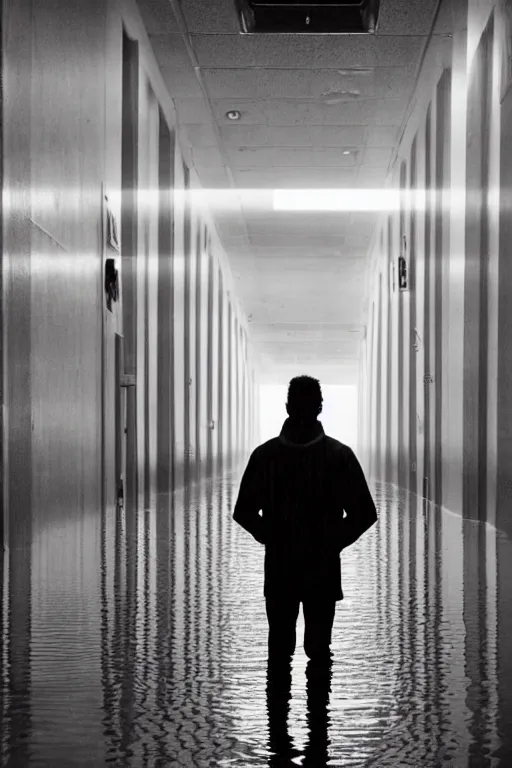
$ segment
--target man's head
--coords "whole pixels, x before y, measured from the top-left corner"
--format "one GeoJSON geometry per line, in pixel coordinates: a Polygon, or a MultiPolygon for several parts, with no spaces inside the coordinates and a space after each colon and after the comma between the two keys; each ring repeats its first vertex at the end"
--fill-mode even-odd
{"type": "Polygon", "coordinates": [[[303,422],[308,422],[315,421],[322,410],[323,399],[320,384],[318,380],[308,376],[300,376],[292,379],[289,384],[286,408],[289,415],[292,419],[303,422]]]}

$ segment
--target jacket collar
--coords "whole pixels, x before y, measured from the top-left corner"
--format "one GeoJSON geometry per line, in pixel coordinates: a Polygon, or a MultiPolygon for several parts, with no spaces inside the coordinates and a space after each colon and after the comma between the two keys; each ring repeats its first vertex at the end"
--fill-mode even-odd
{"type": "Polygon", "coordinates": [[[326,436],[321,422],[315,421],[311,426],[305,427],[295,425],[289,417],[284,423],[279,438],[280,442],[288,446],[296,448],[306,448],[321,441],[326,436]]]}

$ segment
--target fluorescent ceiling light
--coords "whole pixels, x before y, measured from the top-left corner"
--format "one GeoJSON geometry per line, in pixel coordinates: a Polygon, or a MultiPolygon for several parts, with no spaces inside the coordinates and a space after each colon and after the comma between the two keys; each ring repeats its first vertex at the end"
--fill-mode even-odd
{"type": "Polygon", "coordinates": [[[399,190],[381,189],[308,189],[299,190],[289,189],[273,190],[273,210],[278,211],[390,211],[399,209],[399,190]]]}

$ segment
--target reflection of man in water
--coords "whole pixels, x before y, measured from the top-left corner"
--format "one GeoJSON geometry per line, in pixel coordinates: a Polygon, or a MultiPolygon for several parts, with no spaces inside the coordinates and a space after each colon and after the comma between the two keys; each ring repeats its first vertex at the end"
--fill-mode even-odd
{"type": "MultiPolygon", "coordinates": [[[[269,706],[280,706],[288,696],[291,673],[290,662],[296,646],[296,623],[301,601],[305,621],[304,649],[309,660],[306,672],[309,699],[312,685],[328,686],[332,658],[330,648],[336,602],[342,599],[340,553],[377,521],[376,509],[359,462],[350,448],[325,434],[317,416],[321,413],[323,400],[319,381],[307,376],[291,379],[286,407],[289,417],[284,423],[280,435],[258,447],[252,454],[242,479],[233,518],[265,546],[264,591],[269,628],[268,645],[268,680],[269,706]]],[[[319,692],[319,700],[326,697],[319,692]]]]}

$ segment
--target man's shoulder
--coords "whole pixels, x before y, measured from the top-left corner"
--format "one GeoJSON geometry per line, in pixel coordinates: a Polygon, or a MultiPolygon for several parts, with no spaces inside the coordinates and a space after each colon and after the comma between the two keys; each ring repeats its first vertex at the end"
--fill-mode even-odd
{"type": "Polygon", "coordinates": [[[342,457],[346,457],[352,455],[352,449],[347,445],[336,439],[326,435],[325,438],[327,442],[328,449],[334,454],[342,457]]]}
{"type": "MultiPolygon", "coordinates": [[[[324,438],[328,453],[339,458],[344,459],[348,458],[353,455],[352,449],[347,445],[338,440],[327,435],[324,438]]],[[[269,457],[279,449],[281,444],[279,438],[280,437],[274,437],[255,448],[252,454],[257,461],[269,457]]]]}
{"type": "Polygon", "coordinates": [[[252,455],[256,458],[261,458],[273,452],[279,443],[279,437],[274,437],[255,448],[252,455]]]}

